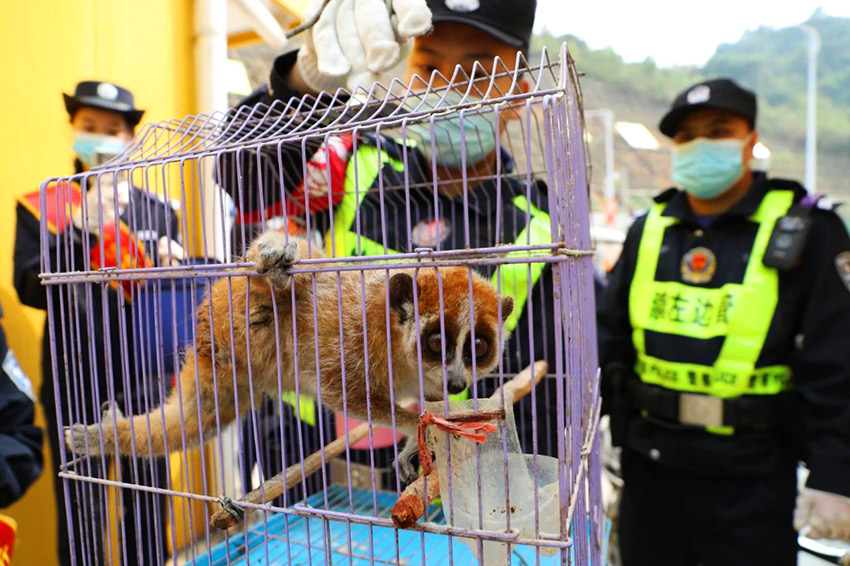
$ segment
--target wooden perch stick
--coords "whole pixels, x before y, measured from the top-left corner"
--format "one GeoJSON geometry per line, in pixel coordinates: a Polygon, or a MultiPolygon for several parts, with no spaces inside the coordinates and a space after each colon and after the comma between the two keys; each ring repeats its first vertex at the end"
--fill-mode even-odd
{"type": "MultiPolygon", "coordinates": [[[[249,493],[235,505],[228,499],[222,498],[223,508],[214,513],[210,522],[211,526],[223,530],[236,525],[239,521],[238,503],[244,502],[260,504],[270,501],[283,494],[285,484],[288,489],[301,483],[302,479],[311,475],[322,468],[323,457],[327,461],[345,452],[346,444],[346,437],[340,437],[326,445],[323,449],[315,452],[303,460],[304,472],[302,477],[302,462],[295,463],[287,467],[286,471],[267,480],[261,487],[254,490],[249,493]]],[[[368,435],[370,428],[368,423],[363,423],[349,431],[348,440],[352,445],[364,438],[368,435]]]]}
{"type": "MultiPolygon", "coordinates": [[[[329,443],[323,448],[306,457],[303,462],[304,471],[302,475],[302,462],[291,464],[284,472],[269,479],[259,488],[252,491],[240,500],[235,502],[225,497],[221,498],[222,507],[211,516],[210,525],[223,530],[236,525],[241,519],[244,509],[239,503],[261,504],[274,499],[284,492],[284,484],[289,488],[299,485],[303,479],[321,469],[323,460],[328,461],[345,452],[347,438],[341,437],[329,443]]],[[[505,385],[506,394],[512,390],[516,401],[531,390],[531,365],[505,385]]],[[[370,428],[369,423],[363,423],[349,431],[348,442],[352,445],[368,436],[370,428]]],[[[537,383],[548,367],[544,362],[536,362],[533,366],[537,383]]],[[[428,482],[435,485],[439,489],[438,482],[428,482]]]]}
{"type": "MultiPolygon", "coordinates": [[[[438,470],[434,467],[426,482],[424,474],[405,488],[392,510],[392,519],[397,528],[409,528],[419,520],[440,492],[438,470]]],[[[544,361],[538,361],[524,369],[511,380],[504,384],[503,389],[507,399],[513,393],[513,402],[515,403],[531,391],[533,379],[536,385],[548,371],[548,364],[544,361]]],[[[498,389],[490,398],[495,399],[500,399],[500,392],[498,389]]]]}
{"type": "Polygon", "coordinates": [[[419,520],[440,492],[438,467],[434,467],[431,474],[427,476],[423,475],[407,486],[393,507],[391,518],[397,528],[409,528],[419,520]]]}

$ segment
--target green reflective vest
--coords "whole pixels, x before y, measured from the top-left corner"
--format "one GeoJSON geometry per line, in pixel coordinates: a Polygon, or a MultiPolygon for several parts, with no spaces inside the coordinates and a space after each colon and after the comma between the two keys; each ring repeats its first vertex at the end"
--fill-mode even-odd
{"type": "MultiPolygon", "coordinates": [[[[793,201],[792,191],[768,191],[751,220],[759,224],[742,283],[726,283],[720,288],[709,288],[672,281],[654,281],[665,230],[679,220],[675,218],[662,216],[665,204],[657,204],[651,208],[646,218],[630,290],[629,313],[633,331],[633,341],[637,356],[635,371],[644,383],[678,391],[704,394],[722,398],[732,398],[744,395],[768,395],[780,393],[792,386],[791,368],[785,365],[755,368],[778,302],[778,271],[763,265],[762,261],[775,221],[787,212],[793,201]],[[705,365],[675,362],[648,355],[645,348],[645,334],[647,330],[663,334],[679,335],[699,339],[725,337],[719,354],[713,365],[705,365]]],[[[729,427],[720,427],[710,432],[730,433],[729,427]]]]}
{"type": "MultiPolygon", "coordinates": [[[[367,237],[358,235],[352,230],[360,205],[386,163],[401,173],[404,169],[403,162],[371,145],[360,145],[347,166],[343,198],[334,209],[333,225],[325,237],[325,253],[327,257],[349,257],[357,255],[381,255],[398,253],[367,237]]],[[[544,263],[517,264],[501,264],[492,276],[492,283],[501,289],[502,293],[513,298],[515,307],[506,322],[506,328],[511,332],[517,326],[530,292],[537,283],[544,269],[544,263]]],[[[514,241],[514,245],[535,245],[551,243],[550,215],[531,204],[522,194],[513,198],[513,203],[520,211],[530,214],[530,221],[514,241]]],[[[282,399],[296,408],[301,420],[311,425],[315,424],[315,402],[310,398],[302,395],[300,399],[292,393],[286,393],[282,399]]],[[[451,400],[462,400],[468,398],[468,391],[451,396],[451,400]]],[[[508,257],[521,256],[526,252],[512,252],[508,257]]]]}
{"type": "MultiPolygon", "coordinates": [[[[381,255],[398,253],[373,240],[361,235],[358,242],[358,236],[352,229],[360,205],[386,163],[401,173],[404,169],[403,163],[371,145],[362,145],[347,165],[344,196],[335,209],[333,227],[325,236],[325,252],[328,257],[349,257],[357,255],[381,255]]],[[[501,264],[490,280],[495,285],[501,285],[502,292],[514,299],[514,308],[506,323],[507,330],[513,331],[518,323],[530,291],[536,284],[545,268],[543,263],[517,264],[501,264]]],[[[551,243],[550,216],[531,204],[523,195],[517,195],[512,202],[519,210],[530,215],[530,221],[513,242],[514,245],[538,245],[551,243]]],[[[511,252],[507,257],[522,257],[526,252],[511,252]]]]}
{"type": "MultiPolygon", "coordinates": [[[[334,209],[333,225],[325,237],[325,252],[327,257],[349,257],[357,255],[381,255],[398,253],[373,240],[361,235],[358,242],[357,233],[352,230],[359,207],[386,163],[401,173],[404,169],[403,162],[371,145],[360,145],[347,166],[343,198],[334,209]]],[[[517,325],[531,290],[536,284],[545,268],[543,263],[516,264],[501,264],[490,279],[495,286],[500,286],[502,293],[513,298],[515,307],[505,324],[508,331],[513,331],[517,325]]],[[[530,221],[514,241],[514,245],[535,245],[551,243],[550,215],[531,204],[522,194],[513,198],[513,204],[520,210],[530,215],[530,221]]],[[[301,420],[313,425],[315,421],[315,403],[304,395],[299,402],[294,394],[284,395],[284,400],[294,406],[301,416],[301,420]]],[[[455,401],[468,399],[468,391],[449,397],[455,401]]],[[[509,257],[521,256],[526,252],[512,252],[509,257]]]]}

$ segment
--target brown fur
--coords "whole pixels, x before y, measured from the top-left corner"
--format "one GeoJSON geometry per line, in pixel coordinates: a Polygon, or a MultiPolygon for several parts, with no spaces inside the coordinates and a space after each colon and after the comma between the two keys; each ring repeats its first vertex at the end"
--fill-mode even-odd
{"type": "MultiPolygon", "coordinates": [[[[217,280],[197,312],[196,343],[186,351],[178,386],[162,406],[145,415],[126,417],[110,411],[103,414],[101,451],[101,425],[73,425],[66,433],[66,440],[74,452],[82,454],[116,453],[147,455],[158,455],[200,443],[250,409],[252,393],[257,407],[263,394],[276,398],[283,391],[294,391],[297,377],[300,393],[317,397],[317,378],[321,385],[321,402],[334,410],[343,410],[343,371],[347,409],[352,416],[367,419],[366,373],[368,368],[372,422],[389,425],[391,418],[387,317],[389,309],[393,383],[396,398],[419,398],[419,345],[413,313],[413,277],[416,277],[418,312],[422,332],[421,353],[425,400],[443,399],[443,371],[470,385],[474,379],[468,358],[461,363],[462,351],[470,326],[469,269],[457,267],[392,270],[388,289],[384,270],[358,272],[343,272],[287,275],[286,268],[299,258],[307,256],[306,241],[294,239],[287,247],[283,233],[267,232],[251,245],[247,258],[264,277],[236,277],[217,280]],[[455,348],[446,354],[445,369],[441,357],[425,351],[425,332],[440,332],[438,272],[442,282],[445,332],[455,338],[455,348]],[[314,328],[318,328],[318,348],[315,342],[314,328]]],[[[476,337],[491,341],[492,348],[477,362],[477,375],[485,375],[496,365],[502,344],[497,343],[499,316],[505,320],[514,306],[510,298],[502,299],[501,309],[496,291],[489,282],[473,272],[472,279],[476,337]]],[[[412,436],[415,432],[420,416],[396,405],[395,412],[397,428],[412,436]]]]}

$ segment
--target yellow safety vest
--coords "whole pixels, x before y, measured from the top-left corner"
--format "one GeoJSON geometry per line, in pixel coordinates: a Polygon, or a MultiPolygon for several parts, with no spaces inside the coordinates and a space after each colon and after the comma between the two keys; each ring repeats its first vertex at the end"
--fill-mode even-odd
{"type": "MultiPolygon", "coordinates": [[[[657,204],[650,209],[645,222],[630,290],[629,313],[633,331],[633,341],[637,356],[635,371],[643,382],[677,391],[703,394],[725,399],[748,395],[774,395],[792,387],[792,375],[790,366],[782,365],[756,368],[756,363],[763,347],[778,301],[778,271],[765,266],[762,261],[775,221],[786,213],[793,202],[792,191],[768,191],[757,211],[749,218],[759,224],[742,283],[726,283],[718,288],[707,288],[671,281],[655,281],[655,275],[665,229],[679,221],[675,218],[661,216],[666,204],[657,204]],[[645,334],[646,330],[664,334],[678,335],[699,339],[725,337],[720,353],[712,366],[675,362],[648,355],[645,348],[645,334]]],[[[707,427],[710,432],[729,435],[731,427],[707,427]]]]}

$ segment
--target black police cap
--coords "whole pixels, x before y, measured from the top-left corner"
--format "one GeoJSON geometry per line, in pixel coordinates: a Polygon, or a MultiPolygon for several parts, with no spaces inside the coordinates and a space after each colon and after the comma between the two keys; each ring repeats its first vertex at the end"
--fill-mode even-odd
{"type": "Polygon", "coordinates": [[[426,0],[432,14],[432,20],[435,24],[441,22],[458,22],[473,26],[512,46],[529,48],[537,2],[536,0],[426,0]]]}
{"type": "Polygon", "coordinates": [[[134,107],[134,96],[129,90],[108,82],[94,81],[83,81],[77,84],[73,97],[64,93],[63,94],[66,109],[71,117],[82,107],[92,107],[120,113],[124,116],[130,127],[136,126],[140,121],[145,111],[134,107]]]}
{"type": "Polygon", "coordinates": [[[691,86],[677,96],[670,109],[662,119],[659,126],[660,131],[669,137],[674,137],[681,120],[694,111],[702,109],[718,109],[730,111],[746,119],[749,123],[751,128],[755,127],[757,108],[756,97],[754,93],[741,87],[731,79],[714,79],[691,86]]]}

